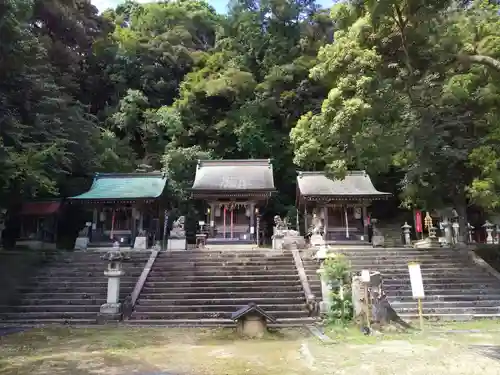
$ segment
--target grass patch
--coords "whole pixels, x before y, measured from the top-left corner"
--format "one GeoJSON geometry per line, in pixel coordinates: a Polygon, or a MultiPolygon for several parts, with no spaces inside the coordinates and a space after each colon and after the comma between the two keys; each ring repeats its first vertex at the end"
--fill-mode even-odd
{"type": "Polygon", "coordinates": [[[305,331],[285,330],[268,334],[260,340],[241,340],[232,329],[179,329],[118,327],[114,328],[55,328],[37,329],[7,336],[0,339],[0,375],[27,375],[34,372],[38,375],[81,374],[99,374],[104,372],[113,374],[170,372],[174,374],[206,375],[211,374],[238,375],[259,375],[263,374],[284,375],[305,374],[306,367],[301,363],[299,350],[301,341],[309,337],[305,331]]]}

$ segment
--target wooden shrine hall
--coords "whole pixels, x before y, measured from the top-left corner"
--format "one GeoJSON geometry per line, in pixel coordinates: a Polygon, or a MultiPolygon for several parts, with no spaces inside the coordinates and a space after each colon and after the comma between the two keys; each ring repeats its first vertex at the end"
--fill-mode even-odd
{"type": "Polygon", "coordinates": [[[367,208],[371,205],[372,201],[388,199],[392,194],[376,190],[368,174],[364,171],[349,171],[343,180],[333,179],[328,178],[323,172],[299,172],[297,178],[297,209],[304,212],[304,229],[306,234],[312,225],[315,216],[322,220],[325,242],[358,241],[368,241],[368,228],[369,220],[367,208]]]}
{"type": "Polygon", "coordinates": [[[96,173],[92,185],[87,192],[68,199],[71,204],[79,203],[87,207],[88,221],[91,225],[89,232],[90,244],[96,246],[109,246],[115,241],[122,242],[127,245],[132,245],[136,236],[142,232],[148,239],[148,243],[150,247],[161,234],[159,221],[162,213],[160,200],[166,185],[166,179],[163,173],[157,172],[150,172],[146,173],[96,173]]]}
{"type": "Polygon", "coordinates": [[[202,200],[206,202],[206,223],[208,227],[208,234],[207,243],[215,244],[232,243],[255,243],[257,239],[257,234],[258,229],[256,223],[259,213],[259,209],[266,204],[268,199],[275,190],[272,164],[270,160],[251,159],[247,160],[199,160],[196,171],[195,179],[191,190],[193,198],[202,200]]]}

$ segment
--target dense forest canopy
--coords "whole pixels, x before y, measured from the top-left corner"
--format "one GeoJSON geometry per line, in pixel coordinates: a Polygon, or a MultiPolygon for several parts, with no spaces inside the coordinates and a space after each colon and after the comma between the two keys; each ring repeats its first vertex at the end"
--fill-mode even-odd
{"type": "Polygon", "coordinates": [[[339,178],[349,169],[366,169],[375,179],[391,181],[393,192],[399,195],[404,205],[422,207],[452,205],[463,209],[472,202],[490,210],[500,205],[498,164],[500,159],[500,18],[497,3],[490,1],[412,0],[356,0],[336,2],[331,9],[322,9],[312,0],[231,0],[228,14],[220,15],[204,1],[182,0],[143,4],[128,1],[101,14],[88,0],[4,0],[0,5],[0,206],[8,207],[28,198],[80,193],[82,181],[98,171],[133,171],[142,166],[165,170],[171,179],[172,197],[180,202],[188,197],[186,193],[197,158],[273,158],[278,194],[271,203],[273,212],[287,213],[295,204],[295,178],[297,168],[323,170],[339,178]]]}

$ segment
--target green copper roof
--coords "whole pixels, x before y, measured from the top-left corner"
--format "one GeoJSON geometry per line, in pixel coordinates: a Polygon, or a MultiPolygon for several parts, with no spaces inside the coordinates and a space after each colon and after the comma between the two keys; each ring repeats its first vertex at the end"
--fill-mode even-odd
{"type": "Polygon", "coordinates": [[[166,182],[166,178],[160,173],[132,173],[128,174],[96,174],[90,190],[80,195],[69,198],[75,200],[109,200],[132,199],[139,199],[158,198],[163,192],[166,182]]]}

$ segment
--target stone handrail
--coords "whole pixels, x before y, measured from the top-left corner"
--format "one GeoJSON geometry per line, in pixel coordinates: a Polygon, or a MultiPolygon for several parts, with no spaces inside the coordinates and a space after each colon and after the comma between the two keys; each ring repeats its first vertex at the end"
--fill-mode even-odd
{"type": "MultiPolygon", "coordinates": [[[[128,308],[131,314],[133,310],[146,281],[149,274],[158,255],[159,251],[153,250],[150,255],[150,257],[147,262],[131,294],[128,308]]],[[[129,317],[124,314],[124,319],[129,317]]]]}
{"type": "Polygon", "coordinates": [[[307,302],[314,301],[315,297],[310,287],[308,280],[299,251],[299,250],[295,249],[291,249],[295,265],[298,272],[301,283],[305,296],[307,302]]]}

